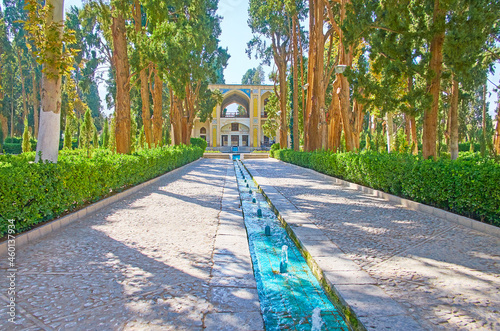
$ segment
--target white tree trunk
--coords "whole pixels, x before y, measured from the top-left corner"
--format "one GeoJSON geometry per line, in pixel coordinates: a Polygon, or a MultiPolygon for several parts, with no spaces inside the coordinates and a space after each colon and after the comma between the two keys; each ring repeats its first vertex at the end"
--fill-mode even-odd
{"type": "MultiPolygon", "coordinates": [[[[37,145],[35,162],[46,160],[55,163],[57,162],[60,136],[60,122],[61,100],[61,84],[62,80],[59,72],[59,68],[56,68],[44,65],[46,73],[42,73],[41,107],[39,132],[37,145]]],[[[64,0],[47,0],[45,5],[51,5],[49,16],[46,23],[48,25],[52,22],[60,24],[59,33],[59,38],[62,39],[63,8],[64,0]]],[[[62,55],[53,53],[47,55],[56,58],[62,55]]]]}
{"type": "Polygon", "coordinates": [[[60,133],[60,112],[56,113],[48,111],[49,112],[43,111],[40,114],[39,137],[37,144],[36,155],[35,161],[37,162],[41,160],[43,161],[47,160],[54,163],[57,163],[59,145],[60,133]]]}

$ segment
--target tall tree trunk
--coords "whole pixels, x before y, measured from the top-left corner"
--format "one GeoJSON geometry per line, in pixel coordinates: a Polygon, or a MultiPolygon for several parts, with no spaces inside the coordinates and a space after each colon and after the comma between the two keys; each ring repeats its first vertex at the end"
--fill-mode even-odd
{"type": "Polygon", "coordinates": [[[182,135],[181,112],[181,102],[173,93],[170,88],[170,119],[172,127],[173,132],[172,136],[174,145],[178,145],[182,144],[182,135]]]}
{"type": "Polygon", "coordinates": [[[292,129],[294,138],[293,143],[293,149],[298,152],[300,140],[298,126],[299,128],[298,117],[298,93],[299,89],[298,78],[298,48],[297,31],[298,27],[297,20],[297,15],[294,15],[292,19],[292,34],[293,56],[293,131],[292,129]]]}
{"type": "Polygon", "coordinates": [[[310,40],[308,70],[308,82],[306,108],[304,116],[304,129],[305,151],[311,151],[316,150],[321,148],[322,140],[321,142],[320,121],[321,102],[320,98],[322,82],[322,75],[324,63],[324,53],[323,49],[324,45],[323,27],[324,4],[323,0],[309,0],[310,14],[310,40]]]}
{"type": "Polygon", "coordinates": [[[187,116],[182,116],[181,119],[182,137],[182,143],[185,145],[189,145],[190,143],[188,128],[188,120],[187,116]]]}
{"type": "Polygon", "coordinates": [[[338,96],[340,100],[342,120],[343,125],[345,142],[347,151],[355,151],[355,145],[354,132],[355,134],[354,125],[354,117],[352,112],[350,108],[349,83],[347,79],[343,74],[339,74],[338,77],[341,83],[340,87],[338,91],[338,96]]]}
{"type": "Polygon", "coordinates": [[[0,127],[3,134],[4,135],[0,136],[0,142],[4,142],[3,141],[8,135],[8,118],[0,114],[0,127]]]}
{"type": "MultiPolygon", "coordinates": [[[[418,140],[417,133],[415,116],[411,114],[407,116],[405,113],[405,118],[407,118],[407,123],[408,127],[407,138],[411,137],[411,143],[408,139],[408,142],[411,147],[412,153],[415,155],[419,154],[418,153],[418,140]]],[[[412,92],[413,86],[413,77],[409,74],[407,86],[407,90],[408,94],[412,92]]],[[[412,105],[408,103],[409,110],[410,108],[411,110],[412,106],[412,105]]]]}
{"type": "MultiPolygon", "coordinates": [[[[149,85],[147,71],[146,73],[147,68],[145,66],[140,72],[140,89],[142,105],[142,118],[146,140],[149,148],[151,148],[153,140],[152,125],[150,109],[149,85]]],[[[144,35],[142,28],[142,23],[141,6],[139,0],[134,0],[134,12],[133,10],[134,17],[135,30],[143,39],[144,35]]],[[[140,57],[140,66],[144,66],[144,57],[141,52],[140,57]]]]}
{"type": "Polygon", "coordinates": [[[496,155],[500,155],[500,93],[499,91],[498,96],[497,114],[496,117],[496,126],[495,135],[494,146],[496,153],[496,155]]]}
{"type": "Polygon", "coordinates": [[[364,106],[360,103],[359,103],[357,99],[354,99],[353,106],[353,113],[355,117],[355,132],[354,141],[356,150],[359,150],[360,146],[360,138],[363,127],[364,111],[363,113],[364,106]]]}
{"type": "MultiPolygon", "coordinates": [[[[350,86],[348,79],[341,73],[336,75],[340,82],[340,87],[337,93],[340,100],[342,120],[347,151],[356,151],[356,135],[359,135],[356,131],[356,114],[353,113],[350,108],[350,86]]],[[[343,37],[343,30],[340,28],[339,45],[339,64],[342,65],[351,66],[353,58],[353,48],[344,44],[343,37]]],[[[340,26],[342,26],[346,16],[347,5],[349,1],[345,0],[341,0],[340,17],[340,26]]]]}
{"type": "Polygon", "coordinates": [[[288,148],[288,128],[286,119],[287,119],[287,85],[286,75],[287,67],[285,61],[279,61],[277,65],[279,73],[280,95],[280,109],[281,113],[280,118],[280,148],[285,149],[283,148],[288,148]]]}
{"type": "Polygon", "coordinates": [[[127,51],[127,45],[125,21],[124,17],[117,10],[113,8],[116,16],[112,16],[112,22],[113,52],[113,62],[116,74],[116,127],[115,131],[116,147],[117,153],[122,154],[128,154],[131,150],[131,124],[129,84],[129,65],[127,51]]]}
{"type": "Polygon", "coordinates": [[[405,139],[408,146],[412,145],[411,144],[411,126],[410,119],[409,115],[405,113],[404,115],[405,125],[405,130],[404,128],[405,135],[405,139]]]}
{"type": "MultiPolygon", "coordinates": [[[[342,128],[340,109],[340,102],[338,97],[335,91],[332,95],[332,100],[330,104],[329,112],[330,116],[329,131],[328,148],[336,152],[340,149],[342,128]]],[[[338,79],[333,82],[333,92],[337,89],[339,85],[339,81],[338,79]]]]}
{"type": "Polygon", "coordinates": [[[458,126],[458,114],[459,92],[459,85],[457,80],[456,80],[453,75],[452,84],[451,102],[450,109],[450,120],[449,118],[450,126],[449,132],[450,136],[450,151],[452,160],[457,160],[459,152],[459,148],[458,133],[459,133],[458,126]]]}
{"type": "Polygon", "coordinates": [[[483,87],[483,95],[482,116],[482,136],[481,151],[483,158],[486,154],[487,142],[487,137],[486,118],[487,114],[486,109],[486,93],[487,87],[486,82],[483,87]]]}
{"type": "MultiPolygon", "coordinates": [[[[42,161],[57,162],[60,136],[60,122],[62,77],[57,66],[45,64],[45,72],[42,73],[42,85],[41,98],[42,110],[40,114],[40,123],[35,162],[42,161]]],[[[63,25],[63,0],[47,0],[45,4],[49,6],[46,24],[47,31],[53,22],[57,24],[58,34],[53,35],[53,32],[46,31],[46,35],[52,36],[62,41],[63,25]]],[[[61,56],[62,48],[55,52],[50,50],[47,55],[48,59],[56,63],[61,56]]]]}
{"type": "Polygon", "coordinates": [[[389,153],[392,152],[392,148],[394,140],[393,114],[391,112],[387,112],[386,117],[386,124],[387,130],[386,128],[387,140],[387,150],[389,153]]]}
{"type": "Polygon", "coordinates": [[[23,107],[23,120],[28,118],[28,114],[27,99],[25,85],[25,79],[23,71],[23,67],[22,65],[20,51],[17,47],[16,54],[18,60],[19,70],[20,74],[22,91],[23,107]]]}
{"type": "Polygon", "coordinates": [[[14,84],[12,84],[11,95],[11,118],[10,133],[10,137],[14,137],[14,84]]]}
{"type": "Polygon", "coordinates": [[[34,138],[36,139],[38,138],[39,114],[40,109],[39,105],[38,92],[37,94],[38,89],[38,85],[36,79],[36,73],[34,69],[32,72],[32,80],[33,90],[32,94],[33,98],[34,118],[34,138]]]}
{"type": "Polygon", "coordinates": [[[411,137],[412,135],[412,146],[413,154],[416,155],[418,154],[418,141],[416,124],[416,120],[414,116],[410,114],[411,137]]]}
{"type": "Polygon", "coordinates": [[[153,139],[156,146],[160,145],[162,138],[163,116],[162,111],[163,101],[162,97],[163,89],[163,82],[160,74],[156,66],[154,70],[155,75],[154,77],[155,81],[154,88],[154,96],[153,101],[154,101],[153,124],[153,139]]]}
{"type": "Polygon", "coordinates": [[[437,29],[432,39],[430,48],[431,56],[430,64],[429,68],[433,76],[431,80],[428,84],[428,89],[432,98],[432,103],[430,108],[426,109],[424,113],[423,132],[423,155],[424,159],[432,158],[436,158],[437,153],[436,149],[437,135],[438,116],[440,89],[442,67],[443,55],[442,50],[444,41],[445,31],[444,33],[445,15],[444,10],[440,6],[440,0],[434,0],[433,26],[437,29]]]}

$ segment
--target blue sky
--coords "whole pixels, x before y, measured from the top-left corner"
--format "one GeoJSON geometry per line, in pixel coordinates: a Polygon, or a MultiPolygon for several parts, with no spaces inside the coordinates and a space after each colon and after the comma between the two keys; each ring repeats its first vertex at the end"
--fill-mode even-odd
{"type": "MultiPolygon", "coordinates": [[[[222,33],[220,37],[220,43],[222,47],[227,47],[231,57],[224,73],[227,84],[240,84],[242,77],[247,70],[258,66],[261,62],[252,58],[250,60],[245,52],[246,48],[246,44],[252,37],[251,31],[247,24],[248,18],[248,0],[219,0],[219,9],[218,14],[224,18],[221,23],[222,33]]],[[[496,114],[497,100],[497,93],[490,93],[488,99],[490,103],[489,112],[492,117],[496,114]]],[[[496,75],[490,75],[489,80],[500,86],[500,65],[496,64],[496,75]]],[[[65,8],[67,9],[72,5],[82,7],[82,0],[65,0],[65,8]]],[[[270,83],[268,75],[272,69],[269,67],[264,67],[266,74],[266,84],[270,83]]],[[[488,92],[492,92],[494,87],[489,81],[488,84],[488,92]]],[[[100,86],[100,91],[104,91],[104,87],[100,86]]],[[[102,93],[100,98],[104,101],[102,93]]],[[[109,114],[109,111],[104,112],[109,114]]]]}

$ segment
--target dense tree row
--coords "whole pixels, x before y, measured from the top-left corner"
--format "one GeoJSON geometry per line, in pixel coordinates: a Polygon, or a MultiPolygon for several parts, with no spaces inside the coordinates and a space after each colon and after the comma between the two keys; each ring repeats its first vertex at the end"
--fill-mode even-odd
{"type": "Polygon", "coordinates": [[[63,0],[47,0],[43,6],[37,1],[4,0],[0,30],[2,68],[0,73],[1,103],[0,120],[4,135],[19,136],[23,129],[24,120],[28,119],[29,130],[38,141],[36,157],[57,162],[60,133],[64,131],[66,149],[71,147],[73,137],[78,137],[80,146],[97,145],[96,135],[106,127],[110,136],[109,147],[120,153],[131,153],[136,146],[149,147],[161,145],[165,141],[164,132],[169,130],[172,123],[174,144],[189,144],[194,119],[198,116],[206,120],[221,95],[208,89],[208,83],[223,82],[222,71],[229,57],[226,50],[218,46],[220,31],[219,18],[216,14],[218,0],[182,0],[169,2],[150,0],[94,0],[86,2],[83,9],[73,7],[69,10],[63,23],[63,0]],[[106,103],[115,110],[110,122],[103,116],[98,93],[99,80],[106,80],[108,91],[106,103]]]}
{"type": "MultiPolygon", "coordinates": [[[[355,151],[362,147],[371,148],[405,149],[417,154],[420,145],[424,158],[435,157],[442,151],[448,149],[453,159],[458,157],[459,141],[481,142],[483,154],[487,149],[500,153],[500,138],[498,125],[494,134],[491,117],[486,114],[486,78],[500,58],[500,0],[465,1],[459,0],[396,1],[390,0],[322,0],[296,1],[284,0],[265,2],[250,0],[249,23],[255,37],[248,44],[248,52],[256,50],[256,55],[268,63],[273,59],[277,72],[273,77],[279,88],[275,96],[280,100],[279,113],[280,146],[286,148],[288,129],[292,128],[291,137],[297,137],[302,128],[295,111],[303,104],[303,134],[301,140],[306,151],[323,149],[355,151]],[[309,15],[308,39],[299,24],[309,15]],[[304,88],[305,92],[300,103],[297,97],[304,88]],[[308,47],[306,63],[301,58],[308,47]],[[287,108],[292,108],[293,116],[288,115],[287,108]],[[381,136],[387,134],[387,143],[381,136]]],[[[298,150],[298,139],[294,139],[293,148],[298,150]]]]}
{"type": "MultiPolygon", "coordinates": [[[[267,106],[268,120],[263,129],[270,136],[278,130],[281,148],[289,145],[289,136],[294,149],[298,150],[301,143],[307,151],[319,149],[355,151],[363,148],[421,152],[425,158],[438,156],[442,151],[449,151],[452,159],[457,158],[459,142],[480,143],[483,154],[490,151],[500,154],[500,131],[486,111],[486,81],[499,59],[499,24],[500,0],[428,0],[424,1],[366,0],[281,0],[265,2],[250,0],[248,23],[254,34],[246,49],[267,64],[273,63],[276,70],[270,77],[275,83],[275,92],[267,106]],[[309,28],[303,28],[308,17],[309,28]]],[[[63,0],[47,0],[43,6],[36,0],[4,0],[0,20],[0,141],[8,135],[37,138],[37,157],[56,162],[61,132],[65,134],[64,146],[70,149],[75,138],[80,146],[106,145],[119,153],[129,153],[138,148],[158,146],[165,142],[167,131],[174,144],[189,144],[195,117],[205,121],[221,98],[220,92],[208,90],[208,83],[223,83],[223,71],[229,56],[218,44],[220,29],[216,0],[179,0],[167,2],[156,0],[91,0],[81,9],[71,7],[62,23],[63,0]],[[115,110],[111,120],[104,117],[100,104],[97,84],[104,80],[109,91],[105,102],[115,110]],[[104,127],[109,138],[94,139],[98,132],[104,135],[104,127]]],[[[264,78],[260,67],[249,70],[242,79],[243,84],[261,84],[264,78]]]]}

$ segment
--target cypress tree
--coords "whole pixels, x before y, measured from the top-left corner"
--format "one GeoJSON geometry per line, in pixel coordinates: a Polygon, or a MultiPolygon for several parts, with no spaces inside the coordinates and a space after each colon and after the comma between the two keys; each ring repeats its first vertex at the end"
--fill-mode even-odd
{"type": "Polygon", "coordinates": [[[108,145],[110,150],[114,153],[116,150],[116,138],[115,134],[116,120],[114,115],[111,120],[111,125],[110,130],[109,141],[108,145]]]}
{"type": "Polygon", "coordinates": [[[109,120],[105,119],[104,124],[103,131],[101,135],[102,142],[102,147],[104,148],[108,148],[109,142],[109,126],[108,121],[109,120]]]}
{"type": "Polygon", "coordinates": [[[88,107],[87,109],[84,116],[84,120],[81,126],[80,131],[80,148],[85,149],[87,150],[87,154],[89,158],[90,156],[90,150],[92,146],[92,141],[94,137],[94,132],[96,131],[95,126],[92,119],[90,110],[88,107]]]}
{"type": "Polygon", "coordinates": [[[24,122],[24,127],[22,145],[22,151],[23,153],[30,152],[31,150],[30,135],[28,126],[28,122],[27,117],[25,117],[24,122]]]}
{"type": "Polygon", "coordinates": [[[68,114],[66,117],[64,135],[64,140],[63,149],[67,150],[71,150],[72,148],[72,142],[73,130],[71,118],[68,114]]]}

